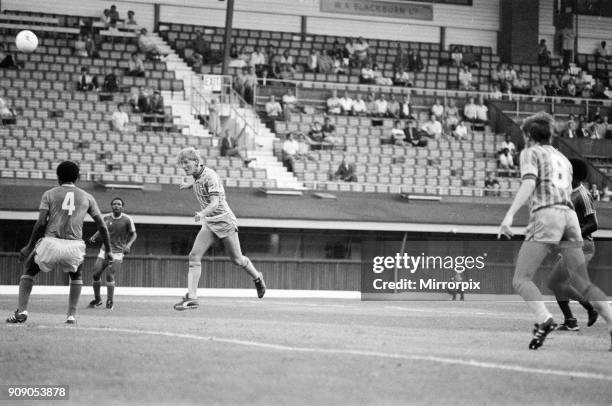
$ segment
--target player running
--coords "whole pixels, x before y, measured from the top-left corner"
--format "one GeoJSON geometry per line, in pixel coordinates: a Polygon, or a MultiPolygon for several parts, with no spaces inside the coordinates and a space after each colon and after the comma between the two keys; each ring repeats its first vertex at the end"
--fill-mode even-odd
{"type": "MultiPolygon", "coordinates": [[[[577,159],[570,159],[573,173],[571,199],[578,218],[582,236],[584,241],[582,248],[587,266],[594,255],[595,247],[591,234],[597,230],[598,224],[592,197],[582,183],[586,180],[588,173],[588,168],[584,161],[577,159]]],[[[592,326],[598,318],[598,314],[593,307],[570,283],[570,275],[561,256],[554,265],[549,282],[549,287],[555,294],[557,302],[564,316],[564,322],[557,330],[572,331],[579,331],[579,327],[568,304],[570,299],[578,301],[588,312],[588,319],[587,326],[592,326]]]]}
{"type": "MultiPolygon", "coordinates": [[[[124,202],[121,198],[117,197],[111,201],[112,213],[105,216],[104,221],[108,228],[111,240],[111,248],[114,258],[112,264],[105,260],[105,249],[101,248],[94,267],[93,281],[94,299],[89,304],[90,309],[102,306],[103,302],[100,295],[101,279],[102,273],[107,270],[106,277],[107,297],[106,308],[112,310],[114,306],[115,273],[121,268],[124,255],[129,254],[132,246],[137,237],[135,226],[133,220],[123,212],[124,206],[124,202]]],[[[89,240],[93,245],[97,242],[100,233],[96,232],[89,240]]]]}
{"type": "Polygon", "coordinates": [[[538,321],[528,348],[535,350],[542,345],[546,337],[556,326],[552,316],[543,302],[541,293],[532,280],[536,271],[553,247],[559,247],[574,286],[586,299],[590,301],[606,321],[612,338],[612,309],[605,294],[590,281],[582,248],[583,243],[579,221],[571,203],[572,179],[571,163],[560,152],[550,145],[553,125],[553,117],[546,113],[538,113],[524,120],[522,128],[524,135],[526,147],[521,153],[520,160],[522,183],[509,210],[501,223],[498,238],[503,235],[509,238],[513,235],[511,228],[515,213],[529,200],[530,218],[525,233],[525,239],[519,252],[513,282],[513,286],[535,313],[538,321]]]}
{"type": "Polygon", "coordinates": [[[180,190],[193,188],[196,198],[200,204],[202,210],[195,213],[195,222],[202,221],[202,229],[198,232],[189,256],[188,275],[188,292],[179,303],[174,305],[174,310],[194,309],[198,307],[197,290],[201,272],[201,261],[203,256],[216,239],[220,239],[223,243],[232,262],[245,270],[253,278],[259,299],[263,297],[266,289],[262,274],[256,270],[249,258],[242,254],[238,236],[237,219],[226,201],[224,189],[215,171],[205,166],[199,152],[194,148],[189,147],[180,151],[178,155],[178,163],[188,176],[193,176],[194,181],[181,184],[180,190]]]}
{"type": "Polygon", "coordinates": [[[23,274],[20,279],[19,288],[18,309],[5,320],[9,323],[24,323],[28,317],[27,307],[35,276],[41,271],[47,272],[59,269],[70,274],[70,282],[69,300],[66,324],[76,324],[75,314],[82,286],[82,265],[85,253],[85,244],[82,238],[82,229],[85,215],[89,214],[95,222],[106,250],[106,261],[112,262],[113,258],[110,248],[110,237],[96,202],[92,196],[74,185],[79,176],[79,167],[75,162],[65,161],[58,165],[56,172],[60,186],[48,190],[43,194],[39,208],[39,217],[34,226],[29,242],[20,252],[20,261],[25,261],[23,274]]]}

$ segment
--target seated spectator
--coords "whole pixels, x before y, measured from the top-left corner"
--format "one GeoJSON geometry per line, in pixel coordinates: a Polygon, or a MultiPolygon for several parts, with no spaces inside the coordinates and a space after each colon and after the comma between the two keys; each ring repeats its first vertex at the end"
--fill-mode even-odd
{"type": "Polygon", "coordinates": [[[499,191],[501,187],[499,182],[492,171],[488,171],[484,183],[485,189],[485,196],[500,196],[500,191],[499,191]]]}
{"type": "Polygon", "coordinates": [[[279,63],[282,69],[284,65],[289,71],[294,72],[295,72],[295,62],[293,56],[289,55],[289,50],[285,50],[280,58],[279,63]]]}
{"type": "Polygon", "coordinates": [[[430,119],[421,125],[421,129],[424,133],[424,135],[434,139],[439,139],[442,134],[442,126],[440,122],[439,122],[434,114],[430,114],[430,119]]]}
{"type": "Polygon", "coordinates": [[[498,158],[498,167],[501,169],[507,170],[511,170],[515,168],[514,161],[512,156],[507,148],[505,148],[499,153],[498,158]]]}
{"type": "Polygon", "coordinates": [[[407,55],[404,49],[402,48],[401,43],[398,42],[396,52],[395,58],[393,64],[394,77],[397,77],[399,73],[407,69],[407,55]]]}
{"type": "Polygon", "coordinates": [[[379,85],[388,86],[392,86],[393,84],[391,78],[388,78],[384,76],[382,71],[379,68],[377,64],[374,64],[372,73],[374,78],[375,84],[379,85]]]}
{"type": "Polygon", "coordinates": [[[108,68],[107,74],[105,75],[104,80],[102,87],[102,92],[113,93],[119,91],[119,87],[117,77],[113,72],[112,68],[108,68]]]}
{"type": "Polygon", "coordinates": [[[229,67],[234,68],[244,69],[247,65],[247,60],[250,58],[244,52],[244,47],[240,48],[241,52],[240,55],[236,44],[232,44],[230,48],[230,61],[228,65],[229,67]]]}
{"type": "Polygon", "coordinates": [[[287,80],[292,80],[294,77],[295,69],[293,69],[291,65],[287,64],[281,64],[280,66],[280,70],[276,75],[278,79],[287,80]]]}
{"type": "Polygon", "coordinates": [[[142,86],[138,90],[134,90],[130,96],[128,102],[131,106],[133,112],[147,112],[148,108],[148,100],[144,93],[142,86]],[[140,109],[143,107],[144,111],[140,109]]]}
{"type": "Polygon", "coordinates": [[[387,104],[387,115],[390,117],[395,118],[399,118],[400,114],[400,105],[395,96],[393,93],[390,93],[390,98],[387,104]]]}
{"type": "Polygon", "coordinates": [[[386,117],[388,114],[388,103],[386,99],[384,94],[381,93],[378,99],[376,99],[374,103],[375,107],[374,112],[373,110],[373,115],[381,117],[386,117]]]}
{"type": "Polygon", "coordinates": [[[344,46],[345,50],[344,54],[348,59],[347,64],[351,64],[354,59],[355,47],[355,46],[354,42],[352,38],[347,38],[344,46]]]}
{"type": "Polygon", "coordinates": [[[503,95],[498,84],[494,84],[493,87],[493,89],[489,95],[489,99],[494,100],[501,100],[503,97],[503,95]]]}
{"type": "Polygon", "coordinates": [[[529,93],[529,85],[526,79],[519,73],[518,73],[515,79],[512,84],[512,90],[514,93],[525,94],[529,93]]]}
{"type": "Polygon", "coordinates": [[[202,30],[196,31],[196,36],[191,42],[190,46],[193,50],[194,54],[192,57],[194,57],[197,59],[202,59],[202,63],[207,63],[210,55],[211,49],[209,42],[205,39],[202,30]]]}
{"type": "Polygon", "coordinates": [[[416,125],[416,120],[410,119],[406,121],[404,129],[404,133],[406,137],[405,142],[413,146],[418,147],[426,147],[428,144],[428,140],[422,139],[422,135],[420,131],[418,131],[416,125]]]}
{"type": "Polygon", "coordinates": [[[488,124],[488,109],[486,105],[485,106],[484,101],[481,97],[477,106],[476,115],[476,123],[488,124]]]}
{"type": "Polygon", "coordinates": [[[603,116],[603,123],[605,127],[604,137],[606,139],[612,139],[612,126],[609,122],[609,116],[605,115],[607,116],[603,116]]]}
{"type": "Polygon", "coordinates": [[[270,129],[274,131],[274,121],[280,119],[283,112],[282,108],[279,102],[276,100],[274,95],[271,95],[269,100],[266,104],[265,107],[267,120],[267,124],[270,129]]]}
{"type": "Polygon", "coordinates": [[[463,66],[467,66],[469,68],[478,68],[479,66],[478,62],[475,55],[471,52],[467,52],[463,54],[462,62],[463,66]]]}
{"type": "Polygon", "coordinates": [[[257,76],[261,76],[263,69],[266,64],[266,60],[265,55],[262,51],[261,46],[256,46],[252,54],[251,53],[249,64],[255,68],[255,72],[257,76]]]}
{"type": "Polygon", "coordinates": [[[97,77],[89,74],[89,68],[84,66],[81,69],[81,74],[77,83],[77,90],[84,91],[89,91],[98,90],[98,86],[99,88],[97,77]]]}
{"type": "Polygon", "coordinates": [[[354,51],[354,56],[355,60],[359,66],[363,65],[368,62],[368,54],[369,46],[367,42],[360,36],[355,43],[353,47],[354,51]]]}
{"type": "Polygon", "coordinates": [[[5,101],[0,97],[0,118],[3,125],[10,124],[16,124],[16,115],[14,111],[10,108],[9,107],[5,101]]]}
{"type": "Polygon", "coordinates": [[[396,71],[393,82],[394,86],[412,87],[413,85],[410,75],[406,70],[402,68],[402,69],[396,71]]]}
{"type": "Polygon", "coordinates": [[[473,85],[474,79],[473,81],[473,76],[471,72],[467,66],[463,66],[465,67],[462,67],[458,74],[458,78],[459,88],[462,90],[472,90],[474,89],[473,85]]]}
{"type": "Polygon", "coordinates": [[[474,102],[474,98],[470,97],[464,107],[463,116],[464,114],[465,119],[471,122],[475,122],[477,120],[478,116],[478,109],[475,103],[474,102]]]}
{"type": "Polygon", "coordinates": [[[343,97],[339,99],[343,114],[350,114],[352,113],[353,105],[353,101],[350,97],[347,91],[346,90],[343,97]]]}
{"type": "Polygon", "coordinates": [[[407,63],[408,69],[411,73],[412,72],[418,71],[419,72],[423,70],[424,66],[423,62],[421,58],[420,54],[411,49],[408,54],[407,63]]]}
{"type": "Polygon", "coordinates": [[[341,66],[341,61],[338,60],[324,53],[320,53],[316,52],[318,53],[309,55],[309,64],[316,67],[314,73],[323,73],[327,74],[334,73],[345,73],[341,66]],[[314,65],[315,61],[316,57],[316,65],[314,65]]]}
{"type": "Polygon", "coordinates": [[[126,75],[130,76],[141,77],[145,77],[145,69],[144,64],[137,52],[132,52],[130,60],[128,64],[128,69],[126,75]]]}
{"type": "Polygon", "coordinates": [[[344,160],[340,164],[338,168],[335,173],[331,176],[332,180],[340,180],[348,182],[357,182],[357,177],[355,173],[355,165],[351,164],[347,165],[344,160]]]}
{"type": "Polygon", "coordinates": [[[405,144],[406,136],[402,127],[402,124],[400,120],[395,120],[393,129],[391,131],[391,135],[390,140],[393,145],[403,146],[405,144]]]}
{"type": "Polygon", "coordinates": [[[253,102],[254,89],[257,84],[257,77],[254,68],[251,66],[243,69],[242,88],[242,95],[246,102],[252,104],[253,102]]]}
{"type": "Polygon", "coordinates": [[[549,80],[547,85],[546,86],[546,92],[547,96],[554,97],[555,97],[561,94],[562,90],[560,86],[557,78],[553,76],[549,80]]]}
{"type": "Polygon", "coordinates": [[[128,131],[129,118],[127,113],[124,110],[124,106],[122,102],[117,105],[117,110],[112,114],[111,121],[112,128],[116,131],[120,133],[124,133],[128,131]]]}
{"type": "Polygon", "coordinates": [[[161,115],[165,115],[164,105],[164,101],[160,92],[161,91],[155,90],[151,99],[150,100],[150,113],[155,114],[161,115]]]}
{"type": "Polygon", "coordinates": [[[501,89],[501,84],[504,79],[504,73],[503,64],[499,63],[494,71],[492,71],[491,76],[491,83],[499,85],[501,89]]]}
{"type": "Polygon", "coordinates": [[[292,88],[288,88],[286,94],[282,98],[282,103],[284,116],[287,121],[291,113],[299,112],[303,112],[303,107],[299,104],[297,99],[292,88]]]}
{"type": "Polygon", "coordinates": [[[610,55],[607,49],[607,42],[602,40],[600,44],[597,48],[595,52],[596,57],[601,60],[606,60],[606,61],[610,60],[610,55]]]}
{"type": "Polygon", "coordinates": [[[512,141],[510,135],[506,134],[504,142],[501,143],[499,150],[500,154],[504,149],[508,149],[508,150],[510,154],[514,158],[517,154],[516,146],[515,145],[512,141]]]}
{"type": "Polygon", "coordinates": [[[327,54],[334,60],[338,60],[343,67],[348,67],[348,59],[349,57],[348,52],[345,47],[343,47],[337,39],[332,43],[332,48],[327,51],[327,54]]]}
{"type": "Polygon", "coordinates": [[[451,133],[451,135],[455,138],[460,141],[466,139],[467,139],[469,132],[468,128],[465,123],[465,121],[461,120],[454,128],[451,133]]]}
{"type": "Polygon", "coordinates": [[[442,119],[444,115],[444,106],[439,102],[441,101],[437,98],[436,98],[433,105],[430,110],[430,113],[435,115],[438,120],[442,119]]]}
{"type": "Polygon", "coordinates": [[[410,101],[410,95],[406,94],[405,94],[400,104],[400,113],[399,117],[402,119],[414,119],[414,117],[412,114],[412,107],[410,101]]]}
{"type": "Polygon", "coordinates": [[[337,97],[337,90],[334,89],[332,92],[332,96],[331,97],[327,99],[326,103],[327,107],[327,113],[333,115],[337,115],[342,114],[342,106],[341,99],[337,97]]]}
{"type": "Polygon", "coordinates": [[[367,97],[367,99],[365,103],[366,107],[366,114],[369,115],[376,115],[377,108],[376,104],[376,100],[374,95],[373,93],[369,93],[367,97]]]}
{"type": "Polygon", "coordinates": [[[454,46],[452,50],[451,51],[451,55],[450,59],[451,59],[453,65],[459,68],[463,65],[463,54],[458,46],[454,46]]]}
{"type": "Polygon", "coordinates": [[[517,74],[512,64],[508,64],[505,69],[504,72],[503,78],[505,82],[509,83],[511,85],[516,79],[517,74]]]}
{"type": "Polygon", "coordinates": [[[238,144],[236,139],[232,138],[230,135],[229,129],[225,129],[223,137],[220,144],[220,155],[223,157],[238,157],[242,159],[242,155],[239,150],[238,144]]]}
{"type": "Polygon", "coordinates": [[[612,198],[612,192],[609,187],[608,185],[605,185],[602,190],[600,194],[600,200],[603,202],[610,202],[612,198]]]}
{"type": "Polygon", "coordinates": [[[302,133],[298,133],[296,139],[298,143],[298,151],[294,159],[304,160],[308,160],[312,161],[316,160],[310,153],[312,143],[309,138],[302,133]]]}
{"type": "MultiPolygon", "coordinates": [[[[440,119],[444,118],[444,123],[447,131],[451,131],[455,129],[460,120],[459,110],[454,99],[450,98],[449,101],[449,105],[443,110],[444,114],[440,116],[440,119]]],[[[435,115],[435,113],[432,107],[432,111],[435,115]]]]}
{"type": "Polygon", "coordinates": [[[569,96],[570,97],[577,97],[577,89],[576,84],[574,79],[572,77],[567,84],[565,90],[565,95],[569,96]]]}
{"type": "Polygon", "coordinates": [[[323,142],[331,147],[338,146],[342,144],[342,137],[336,136],[336,130],[335,126],[331,122],[330,117],[325,117],[323,126],[321,128],[323,135],[323,142]]]}
{"type": "Polygon", "coordinates": [[[16,57],[13,53],[9,51],[4,43],[0,43],[0,68],[9,69],[17,69],[19,68],[16,57]]]}
{"type": "Polygon", "coordinates": [[[352,114],[356,116],[361,116],[369,114],[365,102],[362,98],[360,93],[357,93],[356,98],[353,102],[352,107],[352,114]]]}
{"type": "Polygon", "coordinates": [[[568,121],[567,126],[562,132],[561,135],[562,138],[575,138],[577,137],[576,130],[576,123],[572,120],[573,121],[568,121]]]}
{"type": "Polygon", "coordinates": [[[584,115],[581,114],[578,119],[576,134],[577,138],[591,138],[591,134],[588,128],[588,124],[585,119],[584,115]]]}
{"type": "Polygon", "coordinates": [[[85,39],[83,35],[79,35],[77,39],[74,41],[73,50],[73,55],[75,56],[84,57],[88,57],[89,55],[87,50],[86,45],[85,39]]]}
{"type": "Polygon", "coordinates": [[[540,66],[549,66],[551,62],[551,54],[547,47],[546,41],[545,39],[541,39],[539,44],[538,51],[538,62],[540,66]]]}
{"type": "Polygon", "coordinates": [[[535,102],[543,102],[546,95],[546,89],[544,85],[540,82],[536,81],[535,85],[531,88],[530,93],[530,95],[534,96],[532,100],[535,102]]]}
{"type": "Polygon", "coordinates": [[[604,118],[600,117],[592,123],[591,130],[591,138],[594,139],[604,139],[606,135],[607,127],[607,123],[604,122],[604,118]]]}
{"type": "Polygon", "coordinates": [[[282,158],[284,166],[286,167],[288,171],[292,172],[294,171],[295,161],[298,154],[299,149],[299,145],[297,141],[293,138],[293,133],[288,133],[282,147],[282,151],[283,155],[282,158]]]}
{"type": "Polygon", "coordinates": [[[367,63],[361,68],[359,82],[362,84],[374,84],[376,83],[376,79],[374,73],[374,71],[369,63],[367,63]]]}
{"type": "Polygon", "coordinates": [[[600,199],[600,193],[595,183],[594,182],[589,190],[589,191],[594,201],[599,201],[600,199]]]}
{"type": "Polygon", "coordinates": [[[163,55],[160,51],[152,38],[148,36],[148,32],[146,28],[142,28],[138,37],[138,47],[140,52],[144,54],[147,58],[153,60],[158,59],[163,55]]]}
{"type": "Polygon", "coordinates": [[[138,24],[136,20],[135,19],[135,12],[131,10],[130,9],[127,13],[127,19],[125,23],[125,25],[130,26],[137,26],[138,24]]]}
{"type": "Polygon", "coordinates": [[[318,50],[312,49],[307,59],[306,67],[306,71],[308,72],[317,73],[319,72],[319,61],[320,55],[318,50]]]}
{"type": "Polygon", "coordinates": [[[309,143],[313,149],[321,149],[323,144],[324,138],[322,129],[321,125],[318,121],[314,121],[310,128],[309,132],[307,137],[309,141],[309,143]]]}

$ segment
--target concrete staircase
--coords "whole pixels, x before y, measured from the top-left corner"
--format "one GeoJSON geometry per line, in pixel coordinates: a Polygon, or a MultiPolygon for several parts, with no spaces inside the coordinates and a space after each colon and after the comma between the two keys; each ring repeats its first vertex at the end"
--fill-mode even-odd
{"type": "MultiPolygon", "coordinates": [[[[252,108],[242,108],[225,104],[219,106],[222,115],[228,116],[230,120],[234,120],[237,128],[242,129],[247,122],[247,138],[253,140],[248,147],[248,158],[255,158],[255,161],[251,162],[249,166],[265,169],[267,173],[267,178],[275,180],[278,188],[303,190],[304,186],[292,173],[287,171],[280,161],[273,155],[273,144],[276,137],[263,123],[252,108]]],[[[184,92],[162,92],[165,101],[172,106],[173,114],[181,117],[174,120],[178,123],[187,126],[183,132],[196,136],[210,136],[209,132],[198,121],[192,111],[191,104],[191,87],[201,88],[201,79],[179,56],[163,39],[156,34],[150,34],[154,39],[162,54],[167,54],[165,61],[168,69],[174,71],[177,79],[183,80],[184,92]]]]}

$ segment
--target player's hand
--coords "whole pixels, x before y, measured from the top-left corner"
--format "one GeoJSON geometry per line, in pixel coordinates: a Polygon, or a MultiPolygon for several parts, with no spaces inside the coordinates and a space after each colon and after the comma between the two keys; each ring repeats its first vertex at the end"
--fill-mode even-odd
{"type": "Polygon", "coordinates": [[[28,245],[27,245],[20,250],[19,257],[19,262],[24,262],[32,252],[32,248],[28,245]]]}
{"type": "Polygon", "coordinates": [[[123,253],[125,254],[129,254],[131,250],[131,246],[127,245],[123,248],[123,253]]]}
{"type": "Polygon", "coordinates": [[[108,264],[112,264],[114,260],[114,257],[112,253],[110,252],[106,252],[105,255],[105,260],[108,264]]]}
{"type": "Polygon", "coordinates": [[[195,217],[194,215],[195,222],[200,222],[201,220],[201,216],[200,212],[195,212],[195,217]]]}
{"type": "Polygon", "coordinates": [[[95,244],[96,243],[96,239],[92,236],[89,240],[90,245],[91,244],[95,244]]]}
{"type": "Polygon", "coordinates": [[[192,188],[193,187],[193,183],[188,182],[184,182],[179,185],[179,190],[183,190],[192,188]]]}
{"type": "Polygon", "coordinates": [[[511,228],[513,221],[513,216],[506,216],[502,222],[500,226],[500,227],[497,238],[500,239],[502,235],[508,239],[511,239],[513,235],[511,228]]]}

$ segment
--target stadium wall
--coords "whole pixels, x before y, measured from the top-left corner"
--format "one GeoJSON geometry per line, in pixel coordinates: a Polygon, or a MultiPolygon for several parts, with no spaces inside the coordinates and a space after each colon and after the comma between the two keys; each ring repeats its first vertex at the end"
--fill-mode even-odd
{"type": "Polygon", "coordinates": [[[555,48],[555,34],[556,30],[554,24],[554,4],[555,0],[539,0],[539,22],[538,26],[539,34],[539,39],[545,39],[548,46],[548,49],[552,52],[555,48]]]}
{"type": "MultiPolygon", "coordinates": [[[[236,0],[233,24],[234,28],[255,29],[267,29],[273,31],[300,32],[302,25],[302,17],[306,17],[308,33],[332,35],[361,36],[372,38],[441,43],[441,26],[446,28],[445,45],[458,43],[470,45],[497,47],[497,33],[499,29],[499,0],[473,0],[473,6],[458,6],[442,4],[433,4],[433,20],[429,21],[349,15],[333,14],[320,11],[320,0],[296,1],[274,0],[236,0]]],[[[136,11],[137,21],[149,29],[153,27],[154,11],[153,4],[160,4],[160,21],[201,25],[224,26],[226,2],[211,0],[118,1],[82,0],[58,0],[51,2],[42,2],[38,0],[2,0],[2,9],[45,12],[61,14],[97,16],[112,3],[116,4],[122,17],[130,9],[136,11]]]]}
{"type": "Polygon", "coordinates": [[[594,54],[601,41],[607,41],[609,47],[612,42],[612,18],[580,15],[577,20],[577,35],[578,39],[577,48],[577,53],[590,54],[594,54]]]}

